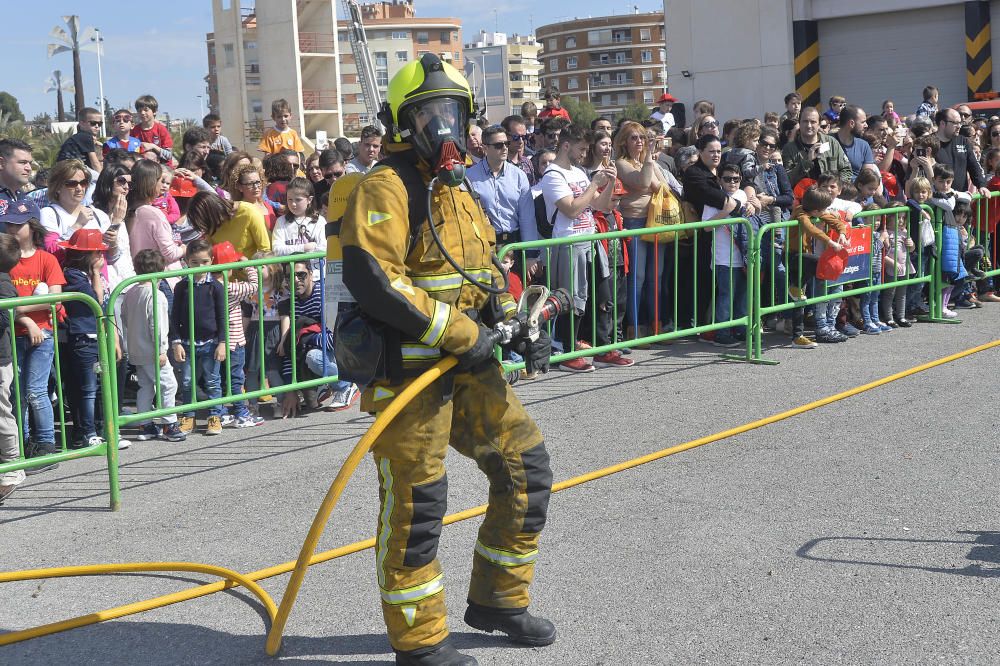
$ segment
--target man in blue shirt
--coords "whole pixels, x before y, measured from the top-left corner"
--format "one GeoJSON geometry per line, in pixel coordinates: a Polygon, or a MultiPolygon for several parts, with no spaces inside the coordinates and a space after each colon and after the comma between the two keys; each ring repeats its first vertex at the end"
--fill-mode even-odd
{"type": "MultiPolygon", "coordinates": [[[[519,167],[507,161],[511,145],[502,126],[492,126],[482,131],[485,158],[468,169],[467,177],[480,201],[496,233],[498,247],[520,241],[533,241],[539,238],[535,221],[534,202],[527,176],[519,167]]],[[[537,271],[537,262],[530,262],[528,269],[528,278],[537,271]]],[[[515,256],[515,266],[519,266],[520,258],[515,256]]]]}
{"type": "Polygon", "coordinates": [[[29,144],[15,139],[0,139],[0,200],[7,202],[15,202],[23,197],[22,188],[31,180],[32,149],[29,144]]]}
{"type": "Polygon", "coordinates": [[[848,105],[841,110],[839,118],[839,128],[836,137],[848,159],[855,179],[864,166],[868,165],[877,170],[875,164],[874,153],[870,145],[862,136],[867,127],[867,115],[863,109],[853,105],[848,105]]]}

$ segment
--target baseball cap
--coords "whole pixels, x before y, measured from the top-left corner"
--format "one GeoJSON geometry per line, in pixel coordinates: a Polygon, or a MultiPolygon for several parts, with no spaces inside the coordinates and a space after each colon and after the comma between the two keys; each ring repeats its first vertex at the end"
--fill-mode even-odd
{"type": "Polygon", "coordinates": [[[29,200],[24,200],[12,201],[4,199],[0,199],[0,223],[5,224],[26,224],[30,219],[40,220],[40,212],[36,202],[29,200]]]}
{"type": "Polygon", "coordinates": [[[109,248],[103,241],[103,235],[99,229],[89,228],[83,228],[74,232],[68,241],[61,241],[57,244],[63,248],[71,250],[84,251],[105,251],[109,248]]]}

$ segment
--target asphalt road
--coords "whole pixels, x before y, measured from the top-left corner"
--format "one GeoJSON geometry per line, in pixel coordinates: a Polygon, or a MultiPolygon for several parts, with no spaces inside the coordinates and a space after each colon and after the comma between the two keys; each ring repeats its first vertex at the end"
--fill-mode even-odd
{"type": "MultiPolygon", "coordinates": [[[[557,622],[560,639],[547,649],[520,649],[466,627],[461,620],[478,519],[445,527],[439,553],[445,567],[454,641],[483,664],[996,663],[999,634],[1000,538],[998,512],[1000,350],[992,349],[784,421],[559,493],[552,501],[534,586],[532,610],[557,622]]],[[[107,512],[106,474],[100,459],[85,460],[33,477],[0,510],[0,567],[10,569],[115,561],[194,560],[248,571],[295,558],[311,519],[343,458],[372,420],[356,412],[315,416],[178,444],[137,443],[122,455],[123,511],[107,512]]],[[[997,338],[1000,306],[966,313],[961,326],[928,325],[808,351],[776,347],[769,352],[781,365],[768,367],[721,361],[717,349],[696,342],[636,353],[637,366],[574,376],[557,372],[516,389],[545,433],[557,481],[769,415],[997,338]]],[[[237,590],[1,649],[0,664],[266,664],[262,612],[237,590]]],[[[372,550],[311,568],[287,629],[280,663],[392,663],[375,590],[372,550]]],[[[195,575],[67,579],[0,585],[0,630],[19,629],[175,591],[209,579],[195,575]]],[[[372,536],[377,512],[375,467],[367,461],[348,488],[320,546],[326,549],[372,536]]],[[[485,502],[485,482],[471,462],[454,453],[449,458],[451,512],[485,502]]],[[[278,601],[288,576],[262,583],[278,601]]]]}

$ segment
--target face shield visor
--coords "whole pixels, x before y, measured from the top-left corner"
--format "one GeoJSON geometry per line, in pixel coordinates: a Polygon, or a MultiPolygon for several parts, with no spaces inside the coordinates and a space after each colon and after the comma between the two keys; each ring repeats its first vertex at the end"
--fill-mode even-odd
{"type": "Polygon", "coordinates": [[[442,157],[442,147],[450,141],[463,159],[466,153],[466,140],[465,133],[468,122],[468,101],[463,102],[455,98],[439,97],[417,102],[405,107],[401,112],[400,126],[410,131],[409,141],[413,146],[418,155],[433,167],[437,167],[442,157]]]}

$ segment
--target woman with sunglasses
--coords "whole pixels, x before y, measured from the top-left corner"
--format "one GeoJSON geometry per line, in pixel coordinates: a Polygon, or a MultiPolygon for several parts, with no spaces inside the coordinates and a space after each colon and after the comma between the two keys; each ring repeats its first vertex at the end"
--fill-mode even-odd
{"type": "Polygon", "coordinates": [[[83,203],[91,183],[91,173],[81,161],[73,159],[57,162],[50,173],[48,184],[48,193],[49,205],[41,209],[40,221],[51,236],[47,241],[50,251],[56,254],[56,247],[52,242],[67,240],[79,229],[88,227],[106,230],[110,225],[110,220],[105,212],[83,203]]]}
{"type": "Polygon", "coordinates": [[[694,145],[701,136],[709,135],[721,137],[720,130],[720,126],[716,118],[711,114],[702,114],[697,116],[690,129],[689,140],[689,145],[694,145]]]}
{"type": "Polygon", "coordinates": [[[128,234],[120,231],[128,210],[127,199],[131,186],[132,177],[129,169],[119,164],[107,165],[98,178],[94,192],[93,203],[94,208],[108,216],[110,222],[106,228],[102,224],[103,241],[108,247],[105,256],[106,275],[110,290],[126,278],[135,275],[131,257],[131,251],[128,234]]]}

